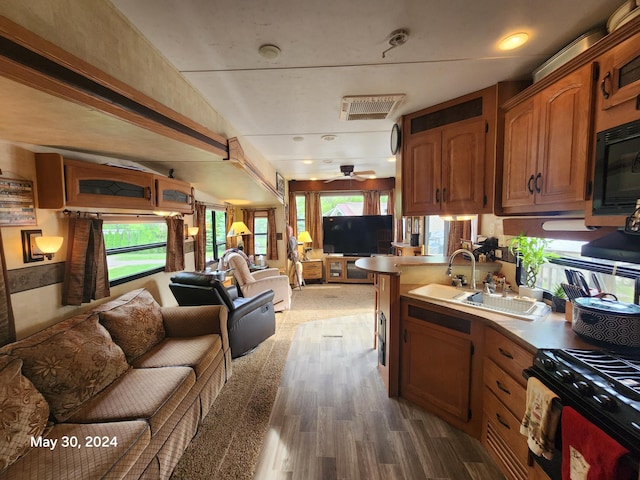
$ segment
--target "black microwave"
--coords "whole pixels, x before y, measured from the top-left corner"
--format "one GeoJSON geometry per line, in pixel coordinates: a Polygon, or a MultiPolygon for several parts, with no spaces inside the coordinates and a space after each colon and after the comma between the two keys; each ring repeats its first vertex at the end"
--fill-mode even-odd
{"type": "Polygon", "coordinates": [[[635,211],[637,199],[640,199],[640,119],[598,133],[596,139],[596,150],[592,215],[630,215],[635,211]]]}

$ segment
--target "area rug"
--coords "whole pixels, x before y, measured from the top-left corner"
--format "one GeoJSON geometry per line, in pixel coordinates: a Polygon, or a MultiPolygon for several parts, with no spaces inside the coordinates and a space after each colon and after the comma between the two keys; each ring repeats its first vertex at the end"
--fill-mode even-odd
{"type": "Polygon", "coordinates": [[[374,291],[372,285],[344,284],[324,284],[320,285],[308,285],[294,290],[291,310],[276,314],[276,333],[248,355],[232,360],[233,375],[222,390],[193,440],[176,467],[172,476],[173,480],[252,479],[268,426],[270,414],[276,395],[289,350],[298,326],[307,322],[370,313],[373,331],[374,291]]]}

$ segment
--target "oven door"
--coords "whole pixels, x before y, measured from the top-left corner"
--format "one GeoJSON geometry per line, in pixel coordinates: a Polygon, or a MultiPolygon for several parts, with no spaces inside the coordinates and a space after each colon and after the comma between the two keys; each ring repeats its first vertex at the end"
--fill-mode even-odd
{"type": "MultiPolygon", "coordinates": [[[[561,426],[559,422],[556,434],[554,445],[553,455],[551,460],[536,455],[529,450],[530,463],[536,462],[551,480],[562,480],[562,473],[561,469],[562,461],[562,441],[561,426]]],[[[562,397],[550,383],[541,375],[537,374],[535,368],[530,368],[523,371],[523,376],[527,379],[533,376],[539,380],[548,388],[555,392],[560,398],[561,409],[563,404],[564,405],[562,397]]]]}

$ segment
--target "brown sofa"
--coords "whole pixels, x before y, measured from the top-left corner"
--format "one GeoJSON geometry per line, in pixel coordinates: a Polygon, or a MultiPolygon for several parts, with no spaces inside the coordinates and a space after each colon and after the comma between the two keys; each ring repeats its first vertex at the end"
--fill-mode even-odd
{"type": "Polygon", "coordinates": [[[167,479],[231,372],[231,359],[227,331],[227,310],[220,306],[160,307],[147,290],[138,289],[0,349],[0,479],[109,479],[124,478],[167,479]]]}

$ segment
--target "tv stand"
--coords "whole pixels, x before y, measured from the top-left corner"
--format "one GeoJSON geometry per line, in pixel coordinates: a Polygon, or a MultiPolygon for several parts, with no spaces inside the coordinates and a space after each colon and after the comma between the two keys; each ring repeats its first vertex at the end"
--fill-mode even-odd
{"type": "Polygon", "coordinates": [[[346,256],[341,257],[335,256],[329,256],[325,258],[325,278],[328,283],[373,283],[373,275],[356,267],[355,264],[356,260],[364,257],[346,256]]]}

